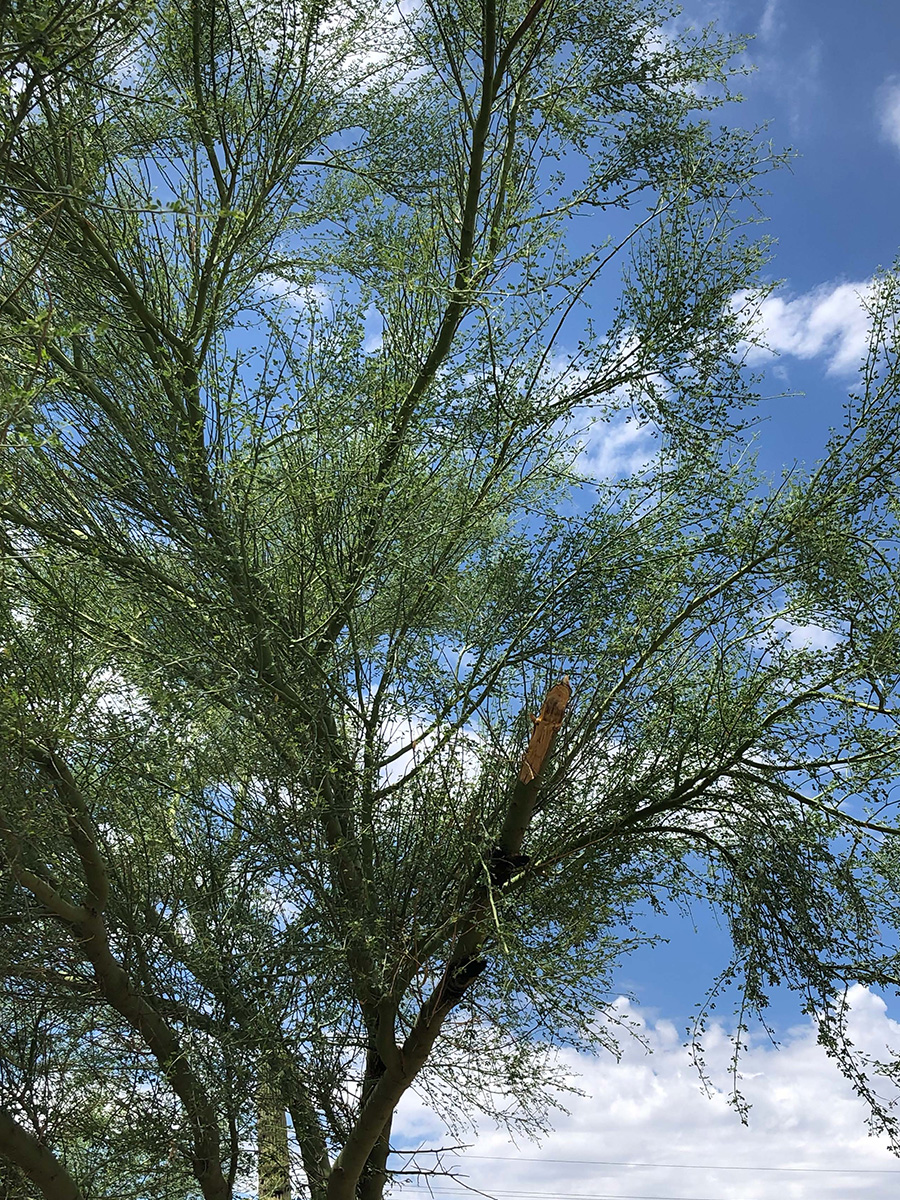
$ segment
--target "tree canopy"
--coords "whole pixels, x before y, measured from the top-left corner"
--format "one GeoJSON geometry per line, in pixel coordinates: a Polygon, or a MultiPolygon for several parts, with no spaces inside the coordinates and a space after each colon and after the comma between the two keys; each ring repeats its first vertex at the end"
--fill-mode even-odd
{"type": "Polygon", "coordinates": [[[779,983],[798,989],[830,1052],[870,1102],[876,1126],[895,1134],[894,1119],[846,1037],[842,993],[849,983],[898,983],[895,816],[899,617],[896,540],[900,424],[896,273],[883,272],[867,298],[872,337],[857,387],[817,466],[772,480],[755,469],[749,438],[755,382],[745,366],[769,250],[757,227],[764,177],[779,157],[727,111],[742,43],[685,25],[659,0],[401,0],[108,0],[0,1],[2,136],[0,774],[0,1145],[7,1195],[71,1200],[309,1195],[316,1200],[379,1200],[389,1182],[392,1114],[412,1086],[447,1120],[476,1110],[532,1129],[553,1099],[555,1047],[604,1048],[617,962],[648,935],[643,914],[699,897],[722,913],[733,939],[740,1032],[779,983]],[[633,474],[593,478],[586,448],[627,417],[655,434],[653,458],[633,474]],[[812,622],[830,634],[814,649],[791,634],[812,622]]]}

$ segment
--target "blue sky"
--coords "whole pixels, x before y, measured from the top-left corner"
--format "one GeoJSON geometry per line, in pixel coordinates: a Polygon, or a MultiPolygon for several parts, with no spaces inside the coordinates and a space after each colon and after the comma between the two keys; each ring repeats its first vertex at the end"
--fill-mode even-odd
{"type": "MultiPolygon", "coordinates": [[[[586,1097],[568,1099],[569,1114],[551,1117],[553,1129],[538,1145],[513,1146],[505,1134],[488,1128],[442,1142],[468,1142],[472,1148],[463,1168],[469,1184],[499,1197],[590,1196],[676,1198],[682,1200],[765,1200],[860,1197],[883,1200],[898,1194],[900,1160],[889,1154],[883,1140],[866,1137],[863,1107],[817,1045],[814,1028],[791,996],[777,994],[771,1011],[780,1051],[755,1034],[744,1067],[746,1094],[753,1104],[747,1129],[727,1105],[729,1009],[725,1006],[707,1041],[712,1093],[706,1097],[680,1043],[694,1004],[727,959],[728,938],[705,913],[697,913],[697,925],[674,916],[658,927],[670,944],[642,951],[623,964],[618,985],[638,1002],[619,1002],[641,1025],[651,1055],[637,1041],[627,1044],[622,1062],[568,1058],[565,1066],[580,1077],[586,1097]]],[[[761,462],[773,472],[783,463],[814,462],[850,388],[866,332],[857,297],[878,267],[891,265],[900,248],[900,3],[871,0],[687,0],[681,20],[755,35],[746,56],[757,68],[742,86],[747,102],[730,118],[745,126],[766,122],[774,145],[793,147],[792,167],[771,177],[767,232],[777,239],[770,277],[784,282],[764,312],[770,344],[783,352],[768,362],[757,436],[761,462]]],[[[883,1056],[886,1043],[900,1051],[900,1001],[855,989],[851,998],[856,1042],[883,1056]]],[[[394,1144],[439,1145],[443,1134],[427,1111],[411,1099],[401,1114],[394,1144]]],[[[636,453],[640,435],[605,449],[604,465],[636,453]]],[[[462,1192],[447,1181],[436,1180],[435,1196],[462,1192]]]]}
{"type": "MultiPolygon", "coordinates": [[[[846,359],[853,359],[848,307],[852,286],[865,282],[878,266],[890,266],[900,250],[900,6],[883,0],[865,0],[852,6],[832,0],[755,0],[726,0],[686,7],[731,29],[756,33],[747,56],[758,68],[744,86],[743,124],[768,122],[773,143],[794,148],[792,166],[771,179],[768,232],[778,240],[771,277],[785,280],[783,296],[802,333],[817,303],[826,329],[829,300],[837,327],[841,312],[846,318],[846,359]]],[[[761,448],[768,463],[813,457],[853,378],[853,365],[834,361],[841,347],[838,331],[814,354],[815,336],[807,337],[803,357],[785,352],[772,375],[772,392],[801,390],[804,398],[774,400],[768,407],[773,430],[761,430],[761,448]]],[[[790,330],[784,326],[773,331],[773,343],[787,348],[790,330]]]]}
{"type": "MultiPolygon", "coordinates": [[[[877,267],[889,267],[900,252],[900,5],[872,0],[851,7],[836,0],[713,0],[685,6],[683,19],[714,20],[725,29],[755,34],[746,56],[757,68],[742,86],[746,99],[736,113],[744,125],[766,122],[775,146],[790,146],[795,154],[790,167],[771,177],[767,230],[776,240],[770,278],[784,281],[766,308],[768,340],[782,353],[760,364],[767,372],[756,437],[761,461],[772,472],[784,464],[815,461],[830,426],[841,421],[841,406],[853,384],[866,329],[857,297],[877,267]]],[[[729,940],[710,917],[696,913],[697,935],[689,922],[674,918],[661,925],[671,944],[643,951],[624,966],[622,981],[645,1004],[656,1006],[683,1026],[697,1000],[697,973],[713,975],[726,959],[729,940]]],[[[798,1017],[793,997],[777,996],[771,1014],[781,1030],[798,1017]]]]}

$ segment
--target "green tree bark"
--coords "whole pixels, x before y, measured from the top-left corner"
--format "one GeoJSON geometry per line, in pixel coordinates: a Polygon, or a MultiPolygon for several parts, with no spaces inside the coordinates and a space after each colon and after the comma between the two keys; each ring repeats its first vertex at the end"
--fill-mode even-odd
{"type": "Polygon", "coordinates": [[[286,1112],[280,1091],[267,1083],[259,1082],[256,1094],[257,1110],[258,1190],[259,1200],[291,1200],[290,1166],[286,1112]]]}

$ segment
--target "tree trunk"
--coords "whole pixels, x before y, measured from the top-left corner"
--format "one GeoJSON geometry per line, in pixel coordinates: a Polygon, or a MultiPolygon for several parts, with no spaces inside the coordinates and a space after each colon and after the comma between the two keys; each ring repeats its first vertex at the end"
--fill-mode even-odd
{"type": "Polygon", "coordinates": [[[386,1166],[389,1152],[392,1118],[390,1118],[370,1154],[357,1188],[358,1200],[382,1200],[388,1177],[386,1166]]]}
{"type": "Polygon", "coordinates": [[[258,1083],[257,1093],[258,1200],[290,1200],[291,1192],[286,1113],[277,1091],[266,1081],[258,1083]]]}

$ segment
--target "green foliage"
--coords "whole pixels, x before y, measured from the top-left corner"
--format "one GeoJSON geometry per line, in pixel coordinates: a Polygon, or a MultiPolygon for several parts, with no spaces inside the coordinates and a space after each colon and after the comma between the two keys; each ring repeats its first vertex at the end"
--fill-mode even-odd
{"type": "Polygon", "coordinates": [[[709,119],[729,98],[737,43],[710,31],[673,32],[668,8],[651,0],[403,6],[163,0],[156,4],[0,6],[4,60],[0,453],[2,833],[0,1061],[0,1144],[14,1189],[74,1197],[236,1197],[256,1188],[258,1154],[277,1177],[279,1111],[288,1111],[294,1181],[318,1200],[377,1200],[385,1189],[392,1111],[413,1085],[452,1123],[480,1110],[534,1130],[555,1098],[555,1047],[608,1048],[616,964],[647,937],[643,911],[699,901],[718,908],[732,931],[741,1024],[778,983],[794,986],[821,1022],[823,1042],[872,1103],[875,1122],[896,1133],[845,1036],[841,993],[849,982],[896,983],[896,843],[890,816],[897,761],[898,606],[895,537],[899,455],[896,273],[884,273],[871,294],[872,351],[820,466],[775,483],[756,474],[744,440],[755,385],[742,366],[768,247],[754,232],[763,174],[779,160],[755,136],[709,119]],[[654,461],[630,478],[588,479],[578,445],[630,414],[656,435],[654,461]],[[520,778],[533,713],[563,674],[574,698],[539,777],[520,778]],[[620,272],[619,301],[601,317],[598,281],[620,272]],[[824,632],[813,649],[792,631],[810,624],[824,632]],[[575,217],[590,234],[566,240],[575,217]]]}

